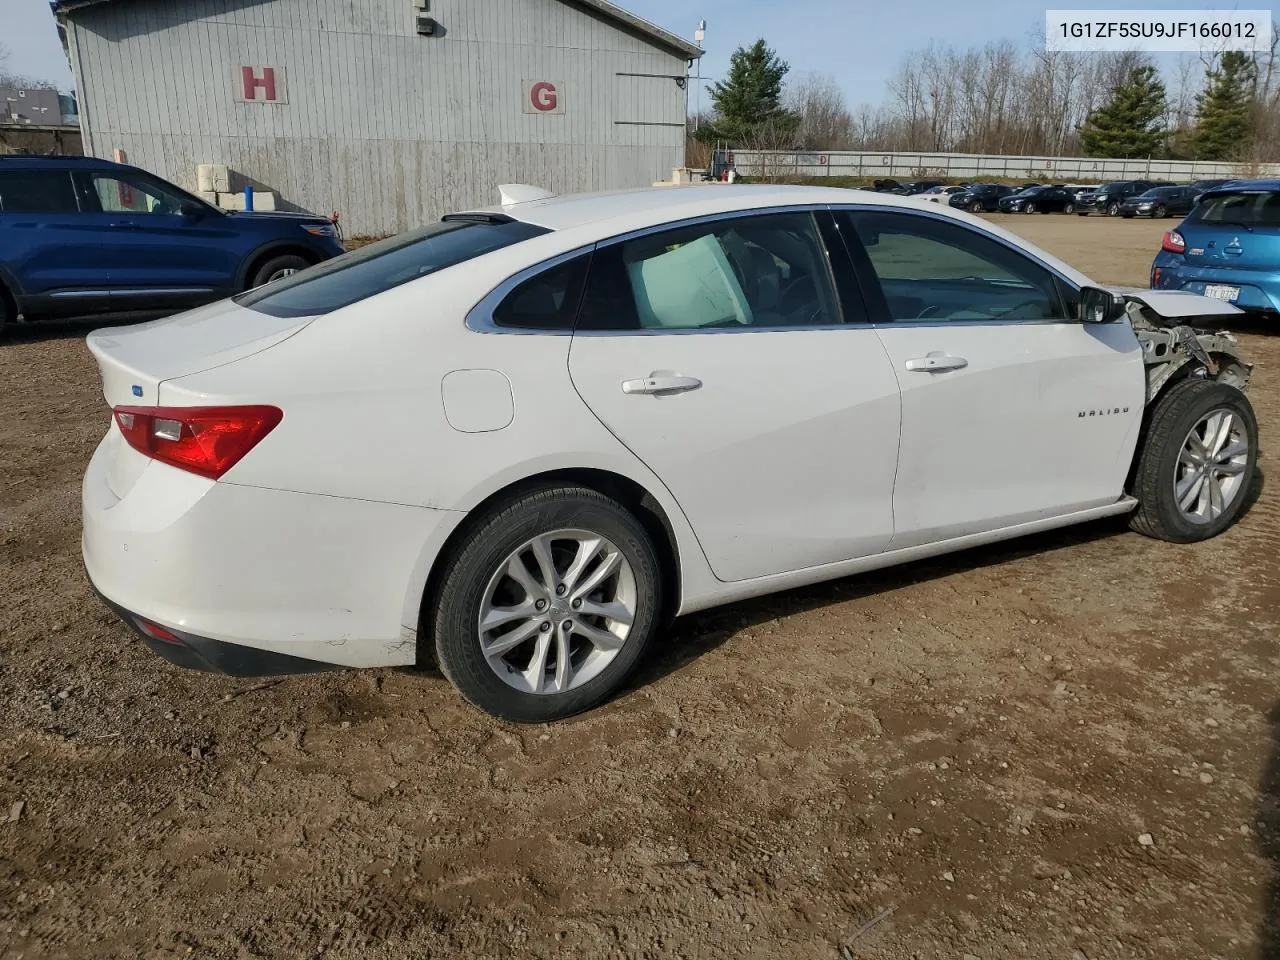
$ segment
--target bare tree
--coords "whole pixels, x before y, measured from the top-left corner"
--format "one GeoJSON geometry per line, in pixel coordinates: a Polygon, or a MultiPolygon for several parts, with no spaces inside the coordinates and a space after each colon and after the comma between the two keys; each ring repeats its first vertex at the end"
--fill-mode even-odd
{"type": "Polygon", "coordinates": [[[853,145],[853,121],[843,95],[834,78],[827,74],[809,73],[789,84],[783,97],[786,108],[800,116],[800,123],[795,135],[796,144],[806,149],[827,150],[850,150],[853,145]]]}

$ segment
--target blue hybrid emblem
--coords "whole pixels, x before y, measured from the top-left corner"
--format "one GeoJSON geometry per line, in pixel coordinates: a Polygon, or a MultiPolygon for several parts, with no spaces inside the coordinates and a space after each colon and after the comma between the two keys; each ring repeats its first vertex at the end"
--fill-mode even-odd
{"type": "Polygon", "coordinates": [[[132,392],[133,396],[141,398],[143,395],[143,388],[139,385],[132,385],[132,392]]]}

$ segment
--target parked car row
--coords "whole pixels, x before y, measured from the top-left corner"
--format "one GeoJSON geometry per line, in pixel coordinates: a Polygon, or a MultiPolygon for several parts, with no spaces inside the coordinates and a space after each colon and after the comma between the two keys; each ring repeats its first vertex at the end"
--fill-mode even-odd
{"type": "Polygon", "coordinates": [[[1222,179],[1201,180],[1189,185],[1178,185],[1168,181],[1143,179],[1111,182],[1104,184],[1046,184],[1030,182],[1017,186],[993,183],[947,185],[937,181],[912,181],[903,183],[890,179],[876,180],[872,187],[875,192],[911,196],[973,212],[1036,213],[1058,212],[1086,216],[1092,213],[1129,218],[1137,216],[1157,218],[1188,213],[1195,205],[1197,198],[1207,190],[1233,181],[1222,179]]]}

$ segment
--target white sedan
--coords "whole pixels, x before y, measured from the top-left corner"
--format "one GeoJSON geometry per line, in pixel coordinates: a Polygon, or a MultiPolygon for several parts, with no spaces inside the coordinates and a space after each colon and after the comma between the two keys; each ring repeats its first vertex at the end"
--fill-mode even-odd
{"type": "Polygon", "coordinates": [[[496,208],[460,213],[233,298],[158,322],[99,331],[88,337],[114,417],[83,480],[83,559],[94,587],[155,650],[183,665],[244,675],[436,662],[467,699],[500,718],[534,723],[588,709],[618,688],[671,615],[1123,512],[1141,532],[1182,543],[1214,536],[1232,522],[1248,499],[1258,444],[1244,364],[1229,334],[1193,334],[1179,320],[1211,320],[1236,308],[1186,293],[1100,290],[1068,265],[982,219],[889,195],[795,186],[688,187],[564,197],[510,185],[496,208]]]}
{"type": "Polygon", "coordinates": [[[941,204],[947,204],[953,194],[963,192],[969,188],[965,186],[949,185],[951,186],[937,186],[921,193],[914,195],[915,199],[941,204]]]}

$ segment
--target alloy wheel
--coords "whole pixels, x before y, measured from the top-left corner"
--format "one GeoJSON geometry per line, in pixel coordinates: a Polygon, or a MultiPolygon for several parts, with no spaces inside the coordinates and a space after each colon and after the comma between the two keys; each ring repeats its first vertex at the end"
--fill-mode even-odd
{"type": "Polygon", "coordinates": [[[602,672],[623,648],[636,617],[638,597],[635,573],[621,550],[605,537],[584,529],[563,529],[535,536],[510,553],[493,573],[483,593],[477,623],[480,647],[486,663],[505,684],[527,694],[559,694],[583,685],[602,672]]]}
{"type": "Polygon", "coordinates": [[[1187,520],[1196,524],[1211,523],[1230,507],[1245,485],[1244,473],[1249,459],[1249,439],[1242,420],[1231,409],[1219,408],[1208,413],[1195,424],[1185,439],[1175,468],[1174,495],[1178,508],[1187,520]]]}

